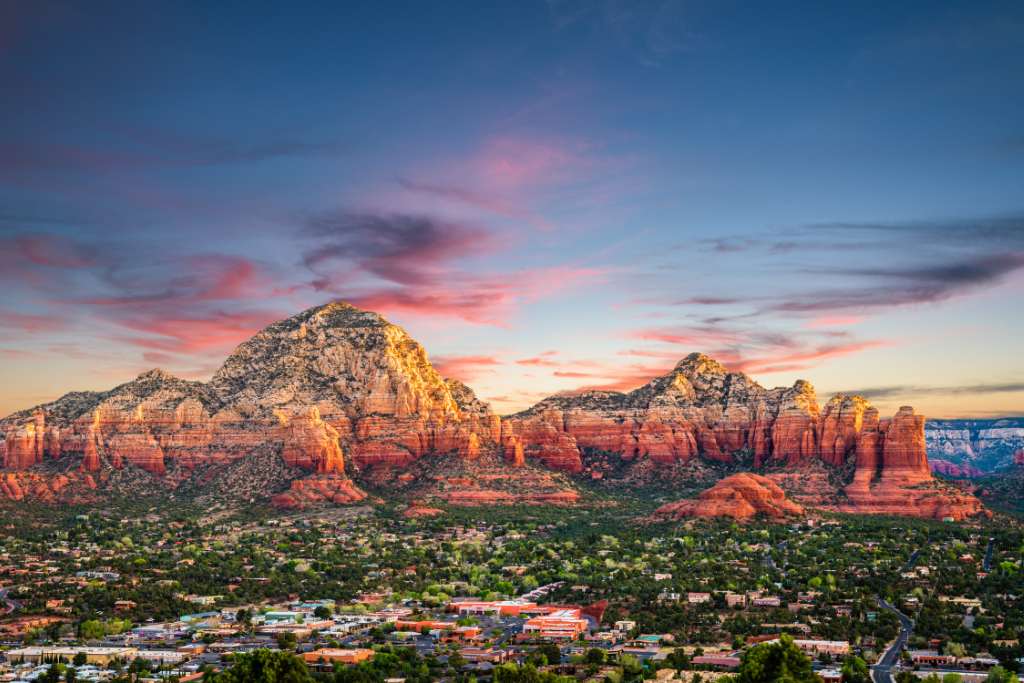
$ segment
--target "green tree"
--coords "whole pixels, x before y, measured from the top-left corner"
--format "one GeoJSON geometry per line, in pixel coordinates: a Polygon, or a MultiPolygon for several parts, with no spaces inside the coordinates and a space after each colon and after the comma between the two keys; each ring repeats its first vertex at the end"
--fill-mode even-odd
{"type": "Polygon", "coordinates": [[[956,642],[950,641],[944,647],[945,654],[957,657],[962,657],[966,656],[966,649],[964,645],[956,642]]]}
{"type": "Polygon", "coordinates": [[[633,655],[625,655],[620,658],[620,664],[623,670],[623,679],[625,682],[634,681],[639,681],[643,679],[643,666],[639,659],[633,655]]]}
{"type": "Polygon", "coordinates": [[[687,669],[690,664],[690,657],[688,656],[683,648],[675,648],[666,658],[666,662],[668,666],[674,669],[679,670],[687,669]]]}
{"type": "Polygon", "coordinates": [[[332,614],[330,609],[324,605],[319,605],[314,609],[314,614],[318,619],[325,620],[330,618],[332,614]]]}
{"type": "Polygon", "coordinates": [[[1016,683],[1016,676],[1006,669],[1000,666],[996,666],[991,669],[985,680],[985,683],[1016,683]]]}
{"type": "Polygon", "coordinates": [[[82,651],[78,651],[74,656],[73,661],[74,666],[79,667],[84,666],[87,662],[88,659],[86,653],[82,651]]]}
{"type": "Polygon", "coordinates": [[[861,658],[857,656],[846,657],[841,669],[842,679],[843,683],[869,683],[871,679],[869,670],[866,662],[861,658]]]}
{"type": "Polygon", "coordinates": [[[744,654],[735,680],[739,683],[817,683],[818,678],[811,669],[811,661],[795,644],[791,636],[783,634],[778,642],[761,644],[750,649],[744,654]]]}
{"type": "Polygon", "coordinates": [[[294,650],[297,644],[297,638],[294,632],[288,631],[282,631],[276,635],[276,640],[278,647],[282,650],[294,650]]]}
{"type": "Polygon", "coordinates": [[[469,662],[457,651],[448,656],[448,666],[454,670],[459,670],[469,662]]]}
{"type": "Polygon", "coordinates": [[[547,664],[559,664],[561,661],[561,649],[556,645],[552,643],[547,643],[538,647],[536,651],[539,654],[544,656],[547,664]]]}
{"type": "Polygon", "coordinates": [[[42,683],[61,683],[64,672],[64,666],[57,664],[52,664],[49,668],[38,680],[42,683]]]}
{"type": "Polygon", "coordinates": [[[262,649],[233,655],[229,669],[212,677],[213,683],[312,683],[314,680],[303,661],[292,653],[262,649]]]}
{"type": "Polygon", "coordinates": [[[103,638],[106,634],[106,630],[102,622],[98,620],[86,620],[80,624],[79,631],[80,637],[84,640],[97,640],[103,638]]]}

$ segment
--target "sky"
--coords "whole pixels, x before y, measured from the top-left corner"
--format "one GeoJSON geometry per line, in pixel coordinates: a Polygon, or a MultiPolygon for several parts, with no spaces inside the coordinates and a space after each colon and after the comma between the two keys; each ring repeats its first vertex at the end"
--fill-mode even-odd
{"type": "Polygon", "coordinates": [[[788,2],[560,0],[484,3],[38,2],[0,5],[0,415],[45,402],[72,390],[104,390],[157,366],[189,379],[208,379],[234,347],[268,323],[337,298],[380,312],[422,342],[441,373],[466,381],[500,413],[514,412],[554,393],[589,388],[632,389],[669,370],[689,352],[702,351],[772,387],[810,379],[824,402],[833,391],[862,392],[886,413],[906,403],[935,418],[1024,415],[1024,5],[1019,2],[788,2]]]}

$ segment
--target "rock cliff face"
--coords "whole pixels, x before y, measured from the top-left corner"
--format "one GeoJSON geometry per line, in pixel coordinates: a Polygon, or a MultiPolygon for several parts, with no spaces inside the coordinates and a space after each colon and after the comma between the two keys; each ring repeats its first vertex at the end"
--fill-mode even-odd
{"type": "Polygon", "coordinates": [[[689,517],[717,517],[726,516],[744,520],[760,515],[776,519],[792,515],[802,515],[805,509],[788,499],[783,489],[770,479],[753,473],[739,473],[721,480],[713,486],[699,494],[696,499],[679,501],[662,506],[655,513],[655,518],[678,519],[689,517]]]}
{"type": "Polygon", "coordinates": [[[744,374],[728,372],[721,364],[701,354],[692,354],[680,362],[673,371],[630,393],[600,392],[555,396],[503,421],[502,440],[508,456],[519,447],[525,456],[538,458],[550,466],[575,472],[583,471],[582,449],[594,449],[620,453],[627,459],[649,458],[658,463],[685,462],[697,457],[725,463],[734,462],[739,455],[748,454],[756,467],[768,464],[799,464],[817,456],[819,412],[813,386],[800,380],[790,388],[765,389],[744,374]]]}
{"type": "Polygon", "coordinates": [[[367,498],[352,478],[457,504],[497,502],[571,503],[579,499],[564,473],[602,476],[588,462],[596,450],[654,469],[682,464],[768,469],[774,472],[817,472],[815,481],[827,482],[834,469],[853,480],[846,488],[850,511],[962,517],[981,509],[970,496],[948,497],[932,480],[925,451],[924,419],[907,407],[887,421],[861,397],[836,395],[820,410],[813,386],[802,380],[789,387],[769,389],[701,354],[689,354],[669,373],[630,393],[596,392],[552,397],[502,421],[463,384],[440,377],[417,342],[378,315],[339,302],[310,309],[266,328],[236,349],[208,383],[185,381],[155,369],[107,392],[80,392],[0,420],[0,493],[11,499],[95,500],[119,472],[141,472],[170,488],[193,481],[196,470],[245,464],[244,458],[271,458],[291,474],[272,493],[275,504],[292,508],[320,502],[348,503],[367,498]],[[424,476],[434,483],[417,487],[424,476]]]}
{"type": "Polygon", "coordinates": [[[1014,455],[1014,459],[1013,461],[1016,466],[1024,467],[1024,449],[1022,449],[1017,451],[1014,455]]]}
{"type": "Polygon", "coordinates": [[[929,459],[929,465],[933,473],[940,474],[947,477],[956,478],[974,478],[983,476],[984,472],[970,465],[966,464],[959,465],[948,461],[937,459],[929,459]]]}
{"type": "Polygon", "coordinates": [[[276,451],[287,465],[311,472],[309,481],[296,482],[274,502],[291,507],[318,501],[351,502],[366,497],[350,480],[346,470],[377,467],[402,467],[428,453],[459,453],[471,458],[483,447],[496,448],[501,421],[462,384],[444,380],[431,366],[422,347],[402,330],[375,314],[334,302],[271,325],[237,348],[209,383],[187,382],[156,369],[105,393],[76,393],[0,421],[0,457],[6,472],[4,494],[14,499],[30,496],[50,499],[70,496],[80,475],[135,467],[166,478],[171,487],[199,465],[236,460],[256,451],[276,451]],[[34,470],[50,461],[61,463],[67,480],[49,480],[34,470]]]}
{"type": "Polygon", "coordinates": [[[984,508],[974,496],[941,484],[932,477],[926,453],[924,433],[924,417],[916,414],[911,407],[903,406],[891,420],[880,421],[874,407],[866,411],[856,450],[857,461],[853,481],[844,489],[849,502],[839,507],[842,511],[873,514],[908,515],[940,519],[951,518],[959,520],[982,513],[984,508]]]}
{"type": "Polygon", "coordinates": [[[590,449],[617,453],[627,460],[647,459],[666,464],[701,458],[707,461],[760,467],[798,469],[820,462],[853,473],[852,482],[845,488],[843,509],[852,512],[962,518],[980,512],[980,503],[969,495],[941,488],[932,478],[925,449],[924,418],[905,406],[890,420],[881,420],[877,410],[860,396],[835,395],[820,411],[813,386],[802,380],[787,388],[766,389],[745,375],[728,371],[721,364],[701,354],[690,354],[671,372],[630,393],[600,392],[555,396],[503,421],[501,436],[507,458],[537,458],[552,467],[580,473],[587,469],[586,454],[590,449]],[[928,495],[907,492],[915,488],[929,489],[928,495]]]}

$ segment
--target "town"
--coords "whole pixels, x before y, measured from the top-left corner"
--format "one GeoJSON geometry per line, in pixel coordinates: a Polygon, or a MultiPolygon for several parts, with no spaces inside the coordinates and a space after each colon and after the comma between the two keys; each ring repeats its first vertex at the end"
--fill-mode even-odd
{"type": "Polygon", "coordinates": [[[308,675],[333,680],[513,680],[527,670],[554,680],[713,680],[734,675],[751,648],[783,641],[805,654],[819,680],[914,680],[935,675],[946,681],[1011,680],[1022,664],[1024,621],[1024,533],[1016,522],[951,524],[941,522],[819,515],[788,523],[712,521],[655,523],[596,510],[536,509],[431,510],[428,516],[415,509],[351,508],[286,516],[205,517],[196,511],[70,512],[63,518],[36,516],[7,522],[0,548],[2,681],[206,681],[254,652],[286,653],[303,664],[308,675]]]}

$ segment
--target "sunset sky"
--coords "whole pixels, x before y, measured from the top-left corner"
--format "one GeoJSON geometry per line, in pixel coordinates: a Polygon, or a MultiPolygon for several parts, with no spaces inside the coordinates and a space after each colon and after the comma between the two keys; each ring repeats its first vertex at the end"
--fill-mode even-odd
{"type": "Polygon", "coordinates": [[[809,378],[823,398],[835,391],[863,391],[886,412],[909,403],[931,417],[1024,415],[1024,4],[1019,2],[777,3],[524,1],[479,3],[14,2],[0,8],[0,415],[52,399],[70,390],[110,388],[156,365],[187,378],[207,379],[233,347],[269,322],[339,297],[383,314],[423,343],[441,372],[468,382],[500,412],[514,411],[555,392],[595,386],[630,389],[667,370],[690,351],[703,351],[771,387],[809,378]]]}

